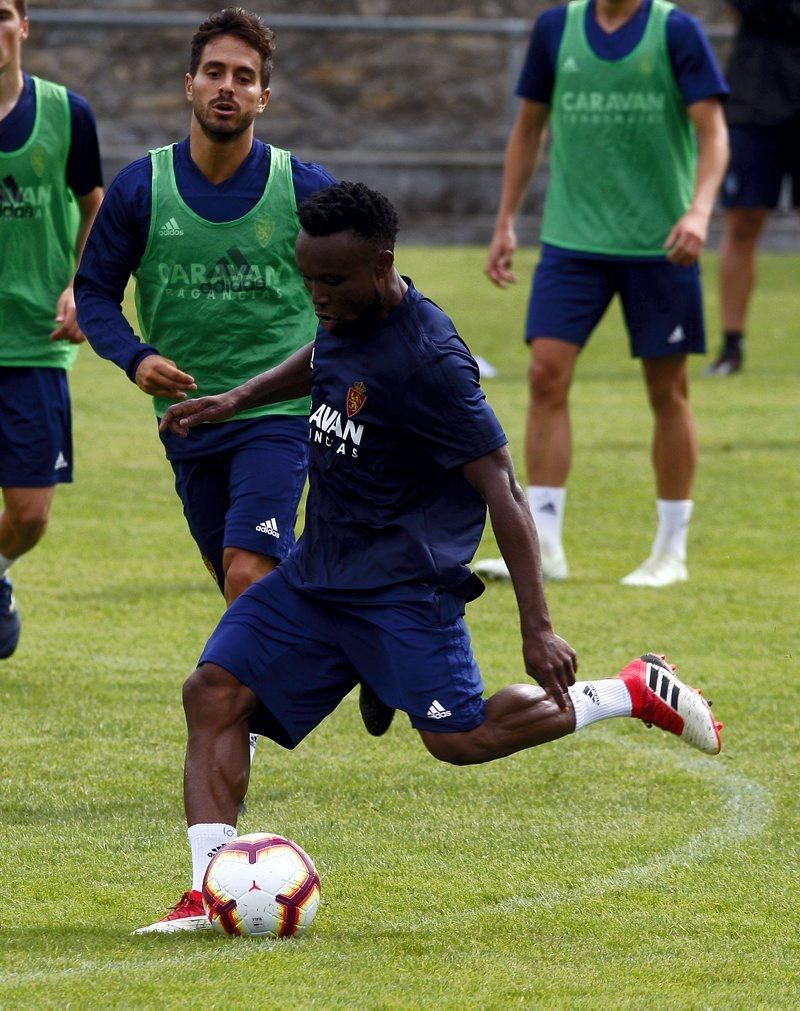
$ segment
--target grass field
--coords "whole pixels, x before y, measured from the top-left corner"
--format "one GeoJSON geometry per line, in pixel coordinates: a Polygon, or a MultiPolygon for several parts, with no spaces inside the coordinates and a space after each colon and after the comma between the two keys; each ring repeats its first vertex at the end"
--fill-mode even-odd
{"type": "MultiPolygon", "coordinates": [[[[573,397],[575,456],[564,535],[574,578],[548,591],[556,628],[577,647],[584,676],[609,675],[643,650],[665,650],[688,680],[705,686],[725,727],[725,752],[714,760],[633,721],[609,721],[559,743],[482,768],[455,769],[435,763],[400,717],[384,739],[370,740],[360,727],[355,694],[294,754],[263,742],[256,760],[242,831],[272,830],[292,836],[312,854],[322,875],[324,903],[311,933],[299,942],[230,942],[210,936],[131,937],[130,930],[153,919],[187,887],[189,866],[180,785],[184,734],[179,688],[220,612],[221,602],[188,537],[146,399],[119,371],[84,350],[73,379],[77,481],[58,493],[50,533],[13,571],[25,629],[18,653],[0,666],[0,840],[6,900],[0,906],[0,1007],[543,1007],[786,1008],[800,1004],[800,840],[798,832],[798,664],[794,635],[798,609],[800,298],[798,258],[764,257],[746,373],[728,380],[703,379],[700,360],[691,363],[701,448],[688,584],[658,591],[623,588],[617,580],[645,557],[655,528],[647,411],[638,365],[629,360],[615,309],[581,360],[573,397]]],[[[518,339],[528,286],[497,293],[481,278],[481,249],[400,249],[400,266],[451,312],[471,345],[501,369],[486,386],[520,463],[527,355],[518,339]]],[[[494,585],[469,611],[470,622],[488,690],[521,678],[516,612],[510,588],[494,585]]],[[[706,263],[710,333],[716,345],[715,260],[706,263]]],[[[517,265],[527,278],[534,257],[528,252],[517,265]]],[[[480,554],[495,553],[488,533],[480,554]]]]}

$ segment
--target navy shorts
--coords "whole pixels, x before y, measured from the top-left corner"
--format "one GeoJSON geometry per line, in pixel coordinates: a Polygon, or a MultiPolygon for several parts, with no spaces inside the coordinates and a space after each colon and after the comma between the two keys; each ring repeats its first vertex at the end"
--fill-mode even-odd
{"type": "Polygon", "coordinates": [[[636,261],[587,257],[545,245],[534,275],[526,325],[526,342],[541,337],[550,337],[583,346],[602,318],[615,294],[619,294],[628,331],[632,357],[648,359],[689,353],[704,354],[706,349],[699,264],[683,267],[674,265],[665,260],[636,261]]]}
{"type": "Polygon", "coordinates": [[[214,662],[255,692],[262,706],[251,720],[251,730],[269,737],[285,748],[293,748],[333,711],[359,680],[367,682],[386,704],[407,713],[414,728],[437,732],[469,732],[484,721],[483,682],[471,648],[469,633],[463,617],[464,601],[452,594],[432,592],[429,600],[394,603],[334,603],[296,591],[279,568],[246,590],[224,614],[206,646],[199,663],[214,662]]]}
{"type": "Polygon", "coordinates": [[[794,123],[783,127],[734,126],[730,127],[731,158],[722,186],[722,204],[727,208],[777,208],[785,180],[790,180],[792,189],[791,199],[794,206],[800,206],[800,148],[799,125],[794,123]]]}
{"type": "Polygon", "coordinates": [[[0,488],[36,488],[71,482],[73,459],[70,397],[66,372],[63,368],[40,367],[0,367],[0,488]]]}
{"type": "Polygon", "coordinates": [[[229,448],[201,456],[172,461],[176,487],[190,531],[206,564],[222,589],[224,585],[223,548],[234,547],[281,560],[287,556],[295,543],[295,522],[307,472],[308,446],[308,423],[306,417],[268,416],[248,425],[229,448]]]}

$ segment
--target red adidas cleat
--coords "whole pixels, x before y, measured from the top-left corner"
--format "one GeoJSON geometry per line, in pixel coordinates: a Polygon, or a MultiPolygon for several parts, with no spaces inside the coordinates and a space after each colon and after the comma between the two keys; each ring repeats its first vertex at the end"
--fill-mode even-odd
{"type": "Polygon", "coordinates": [[[211,929],[211,924],[205,911],[201,892],[192,890],[184,893],[181,898],[162,919],[132,932],[135,934],[158,933],[168,933],[211,929]]]}
{"type": "Polygon", "coordinates": [[[687,686],[674,674],[675,668],[658,655],[648,653],[628,664],[618,675],[628,689],[632,704],[632,716],[678,736],[689,745],[709,754],[718,754],[722,746],[720,734],[723,725],[715,721],[710,704],[703,698],[702,693],[687,686]]]}

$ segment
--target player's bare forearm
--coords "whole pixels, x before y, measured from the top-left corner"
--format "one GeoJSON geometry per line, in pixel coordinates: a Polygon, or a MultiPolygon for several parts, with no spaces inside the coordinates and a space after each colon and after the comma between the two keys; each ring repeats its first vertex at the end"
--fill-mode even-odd
{"type": "Polygon", "coordinates": [[[537,533],[524,494],[515,477],[508,449],[504,447],[464,466],[463,474],[486,501],[493,530],[501,553],[509,570],[519,609],[524,659],[527,673],[538,681],[553,697],[561,709],[567,707],[566,688],[575,681],[577,662],[574,650],[554,632],[545,598],[537,533]]]}
{"type": "MultiPolygon", "coordinates": [[[[56,305],[55,318],[57,325],[50,335],[50,341],[65,340],[75,344],[83,343],[86,338],[77,321],[73,282],[71,281],[61,294],[56,305]]],[[[77,198],[80,216],[75,248],[75,262],[79,264],[87,238],[103,197],[103,190],[98,186],[88,194],[77,198]]]]}
{"type": "Polygon", "coordinates": [[[225,421],[248,409],[308,395],[311,390],[311,363],[313,342],[300,349],[279,365],[255,377],[244,384],[218,396],[196,398],[171,406],[162,418],[159,428],[162,432],[169,431],[185,437],[191,428],[201,424],[225,421]]]}
{"type": "Polygon", "coordinates": [[[505,156],[501,197],[493,237],[487,257],[485,273],[493,283],[502,288],[517,280],[510,267],[516,247],[514,221],[537,165],[543,135],[549,115],[549,107],[540,103],[522,100],[517,118],[509,136],[505,156]]]}
{"type": "Polygon", "coordinates": [[[689,208],[673,228],[665,243],[669,261],[682,266],[692,265],[698,259],[706,242],[711,215],[729,158],[728,134],[721,103],[717,98],[694,103],[688,110],[696,131],[698,143],[698,161],[693,199],[689,208]]]}

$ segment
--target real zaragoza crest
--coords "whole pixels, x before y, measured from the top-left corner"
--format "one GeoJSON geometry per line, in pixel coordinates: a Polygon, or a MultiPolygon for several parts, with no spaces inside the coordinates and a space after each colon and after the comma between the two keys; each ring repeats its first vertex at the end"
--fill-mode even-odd
{"type": "Polygon", "coordinates": [[[351,418],[361,410],[365,403],[367,398],[366,393],[366,387],[363,382],[357,381],[350,386],[347,393],[347,398],[346,409],[348,418],[351,418]]]}
{"type": "Polygon", "coordinates": [[[262,247],[266,247],[270,241],[275,229],[274,221],[268,217],[257,218],[255,225],[255,231],[258,242],[262,247]]]}

